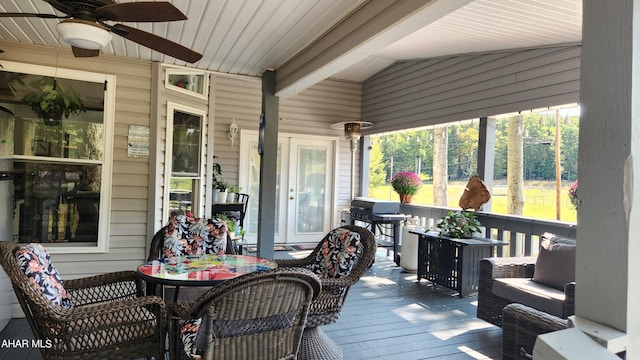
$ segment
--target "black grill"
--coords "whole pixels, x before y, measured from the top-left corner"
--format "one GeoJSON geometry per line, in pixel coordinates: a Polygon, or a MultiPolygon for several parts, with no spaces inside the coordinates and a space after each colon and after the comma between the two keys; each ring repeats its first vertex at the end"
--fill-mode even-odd
{"type": "Polygon", "coordinates": [[[400,232],[399,226],[408,216],[400,213],[400,203],[398,202],[359,197],[351,201],[350,216],[352,224],[357,221],[365,224],[363,225],[371,230],[376,238],[378,245],[387,248],[387,255],[389,255],[389,250],[394,250],[394,260],[398,266],[400,262],[400,246],[398,237],[400,232]]]}

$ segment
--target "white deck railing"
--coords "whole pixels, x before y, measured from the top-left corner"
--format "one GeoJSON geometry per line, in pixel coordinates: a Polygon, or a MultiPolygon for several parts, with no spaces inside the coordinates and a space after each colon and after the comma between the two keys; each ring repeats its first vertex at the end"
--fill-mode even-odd
{"type": "MultiPolygon", "coordinates": [[[[520,216],[489,213],[478,211],[475,215],[484,227],[483,237],[510,242],[508,246],[495,248],[495,256],[505,257],[538,255],[539,236],[545,232],[550,232],[562,236],[576,238],[576,224],[551,220],[544,220],[528,218],[520,216]]],[[[411,204],[401,204],[401,212],[407,215],[420,218],[422,227],[435,229],[438,220],[450,210],[460,210],[443,207],[411,204]]]]}

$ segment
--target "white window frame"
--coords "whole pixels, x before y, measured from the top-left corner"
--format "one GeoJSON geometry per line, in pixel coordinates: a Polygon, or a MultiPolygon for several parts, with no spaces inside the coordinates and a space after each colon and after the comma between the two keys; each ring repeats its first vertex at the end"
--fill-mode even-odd
{"type": "Polygon", "coordinates": [[[205,142],[207,118],[207,112],[203,110],[171,101],[167,101],[166,128],[164,170],[163,198],[162,213],[162,219],[169,219],[170,180],[173,176],[172,162],[173,156],[173,148],[172,144],[173,138],[173,128],[174,120],[173,115],[176,110],[198,116],[202,118],[200,143],[202,150],[200,156],[200,170],[198,176],[186,176],[180,178],[187,178],[197,180],[193,190],[193,195],[194,201],[191,208],[196,216],[200,215],[202,208],[202,203],[201,194],[204,194],[204,173],[203,168],[205,163],[205,142]]]}
{"type": "Polygon", "coordinates": [[[202,71],[189,70],[183,69],[167,69],[165,72],[165,77],[164,82],[165,88],[174,91],[185,94],[202,99],[206,100],[208,99],[209,83],[209,78],[208,74],[202,71]],[[176,86],[170,83],[169,78],[170,74],[171,75],[198,76],[202,76],[202,80],[203,92],[201,93],[187,89],[176,86]]]}
{"type": "MultiPolygon", "coordinates": [[[[111,200],[112,188],[112,173],[115,112],[116,76],[98,73],[54,67],[20,63],[2,60],[2,68],[8,72],[13,72],[61,78],[100,83],[107,82],[104,101],[103,116],[104,131],[103,142],[103,160],[56,159],[56,162],[84,165],[95,164],[101,165],[101,183],[98,234],[97,246],[79,246],[72,243],[46,243],[47,251],[52,254],[99,253],[109,252],[111,200]]],[[[12,155],[10,160],[22,160],[44,162],[41,156],[12,155]]]]}

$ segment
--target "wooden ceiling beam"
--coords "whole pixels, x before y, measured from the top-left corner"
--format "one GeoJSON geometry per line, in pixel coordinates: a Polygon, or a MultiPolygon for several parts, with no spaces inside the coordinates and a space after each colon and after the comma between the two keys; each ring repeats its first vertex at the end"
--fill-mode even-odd
{"type": "Polygon", "coordinates": [[[369,1],[357,9],[350,15],[284,64],[276,69],[276,95],[283,99],[296,94],[310,86],[329,77],[338,72],[363,60],[375,52],[395,42],[473,1],[473,0],[397,0],[393,1],[369,1]]]}

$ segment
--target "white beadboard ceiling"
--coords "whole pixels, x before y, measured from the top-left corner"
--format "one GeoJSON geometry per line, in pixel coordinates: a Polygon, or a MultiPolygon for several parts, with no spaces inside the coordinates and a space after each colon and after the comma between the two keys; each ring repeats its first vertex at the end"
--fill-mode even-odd
{"type": "MultiPolygon", "coordinates": [[[[425,20],[424,27],[392,43],[379,42],[380,48],[362,55],[358,63],[333,69],[325,76],[354,81],[362,81],[397,61],[419,59],[581,42],[582,0],[295,0],[171,0],[170,2],[187,15],[188,20],[168,23],[126,23],[131,26],[168,38],[203,54],[203,58],[195,64],[188,64],[138,45],[115,35],[110,44],[101,52],[111,55],[157,61],[225,73],[258,76],[267,68],[278,69],[341,22],[354,17],[354,13],[375,2],[412,1],[423,4],[446,4],[447,11],[437,14],[437,19],[425,20]]],[[[0,39],[5,41],[68,48],[60,39],[55,28],[57,19],[21,18],[0,18],[0,39]]],[[[0,0],[0,12],[21,12],[56,13],[52,7],[42,0],[0,0]]],[[[390,25],[402,27],[402,20],[390,25]]],[[[118,2],[132,2],[135,0],[121,0],[118,2]]],[[[411,21],[421,21],[414,16],[411,21]]]]}

